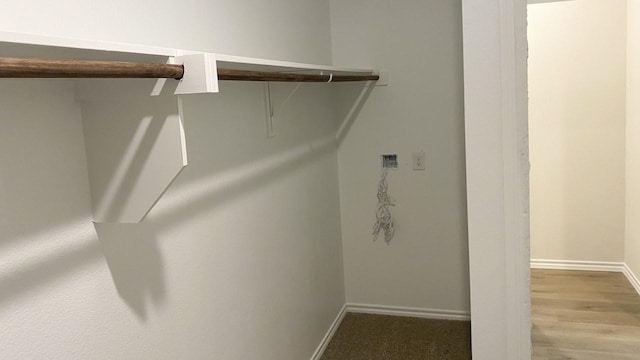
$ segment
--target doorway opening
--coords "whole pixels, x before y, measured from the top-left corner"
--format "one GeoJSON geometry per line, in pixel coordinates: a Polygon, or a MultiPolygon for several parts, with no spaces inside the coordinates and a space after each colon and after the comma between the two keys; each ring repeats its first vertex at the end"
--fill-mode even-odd
{"type": "Polygon", "coordinates": [[[627,22],[636,21],[628,13],[627,0],[530,0],[528,6],[529,76],[530,214],[532,341],[534,358],[612,358],[637,355],[640,351],[638,339],[640,324],[640,296],[633,287],[634,276],[627,264],[629,235],[625,220],[631,200],[627,194],[629,170],[627,158],[630,140],[627,102],[628,91],[628,54],[631,42],[627,42],[631,27],[627,22]]]}

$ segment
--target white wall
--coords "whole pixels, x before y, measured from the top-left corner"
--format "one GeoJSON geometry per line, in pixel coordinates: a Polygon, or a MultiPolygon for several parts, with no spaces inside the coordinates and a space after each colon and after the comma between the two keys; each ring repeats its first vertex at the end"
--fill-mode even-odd
{"type": "Polygon", "coordinates": [[[638,100],[640,96],[640,19],[640,2],[631,0],[627,2],[627,42],[628,46],[627,53],[627,110],[626,147],[626,205],[625,262],[636,275],[640,274],[640,223],[638,219],[640,215],[640,104],[638,100]]]}
{"type": "MultiPolygon", "coordinates": [[[[4,81],[0,81],[0,284],[0,359],[309,359],[345,301],[342,262],[338,174],[335,134],[336,124],[330,87],[303,85],[283,109],[278,107],[295,85],[272,86],[277,137],[265,139],[263,88],[261,84],[222,84],[221,94],[184,97],[186,135],[190,164],[141,225],[92,224],[81,117],[93,117],[97,111],[109,111],[134,94],[147,93],[153,81],[94,81],[80,91],[87,102],[77,104],[73,84],[62,81],[4,81]]],[[[247,3],[184,2],[179,16],[165,9],[178,9],[171,1],[154,4],[152,11],[163,13],[157,16],[138,16],[134,25],[130,14],[141,14],[136,4],[82,4],[70,15],[65,15],[66,5],[52,9],[41,0],[42,10],[29,15],[17,6],[2,12],[0,24],[6,29],[199,48],[223,49],[239,54],[321,62],[330,60],[328,3],[285,1],[270,4],[274,26],[266,26],[259,13],[245,18],[247,3]],[[225,34],[210,31],[210,17],[227,20],[225,34]],[[189,27],[170,26],[177,18],[189,27]],[[219,46],[235,36],[233,46],[219,46]]]]}
{"type": "Polygon", "coordinates": [[[576,0],[543,3],[529,5],[529,65],[531,180],[531,258],[538,259],[603,261],[620,261],[624,260],[625,192],[625,126],[626,0],[576,0]]]}
{"type": "Polygon", "coordinates": [[[37,0],[28,4],[17,2],[3,4],[3,10],[0,16],[0,30],[90,39],[208,51],[217,53],[316,63],[331,63],[331,53],[329,21],[329,3],[325,0],[272,0],[268,1],[256,0],[195,0],[173,1],[163,0],[154,2],[121,0],[103,1],[68,0],[57,2],[37,0]]]}
{"type": "MultiPolygon", "coordinates": [[[[335,0],[331,4],[334,62],[352,66],[369,66],[389,70],[389,86],[374,88],[339,148],[340,183],[347,302],[469,312],[469,280],[466,224],[461,11],[461,1],[404,1],[400,4],[389,0],[335,0]],[[398,203],[392,210],[397,224],[396,235],[388,246],[382,238],[373,243],[371,234],[375,218],[377,185],[381,174],[380,154],[397,153],[401,167],[389,174],[389,193],[398,203]],[[411,156],[414,151],[426,151],[426,171],[412,171],[411,156]]],[[[352,99],[345,94],[341,100],[352,105],[352,99]]]]}

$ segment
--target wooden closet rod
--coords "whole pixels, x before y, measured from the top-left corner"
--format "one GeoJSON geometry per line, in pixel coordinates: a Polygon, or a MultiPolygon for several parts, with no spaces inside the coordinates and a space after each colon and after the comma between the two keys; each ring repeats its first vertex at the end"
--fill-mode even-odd
{"type": "Polygon", "coordinates": [[[372,75],[318,75],[291,73],[267,72],[222,69],[218,69],[218,79],[221,80],[248,81],[261,81],[284,82],[341,82],[364,81],[378,81],[380,76],[371,74],[372,75]]]}
{"type": "MultiPolygon", "coordinates": [[[[181,79],[184,75],[183,65],[130,62],[110,61],[57,60],[10,58],[0,58],[0,78],[166,78],[181,79]]],[[[223,69],[218,69],[218,80],[245,81],[301,82],[335,82],[358,81],[374,81],[379,79],[379,75],[315,75],[291,73],[269,72],[223,69]]]]}
{"type": "Polygon", "coordinates": [[[182,65],[108,61],[61,60],[9,58],[0,58],[0,78],[170,78],[179,79],[183,77],[184,70],[182,65]]]}

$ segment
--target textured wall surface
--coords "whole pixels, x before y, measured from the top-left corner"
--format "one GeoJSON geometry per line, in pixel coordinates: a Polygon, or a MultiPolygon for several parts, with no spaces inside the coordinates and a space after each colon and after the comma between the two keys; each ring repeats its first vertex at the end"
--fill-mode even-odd
{"type": "MultiPolygon", "coordinates": [[[[92,224],[80,116],[72,87],[58,81],[40,82],[4,82],[1,86],[2,164],[1,191],[2,266],[0,274],[2,358],[188,359],[308,359],[345,301],[343,284],[335,129],[328,88],[309,87],[299,90],[295,101],[281,111],[276,121],[277,137],[265,138],[262,85],[253,84],[230,84],[218,95],[186,98],[184,105],[190,163],[142,224],[92,224]]],[[[97,82],[84,90],[83,116],[89,118],[112,107],[132,93],[146,90],[152,83],[123,83],[127,91],[101,91],[98,97],[87,93],[101,88],[97,82]]],[[[294,85],[273,87],[273,99],[284,99],[294,85]]]]}
{"type": "Polygon", "coordinates": [[[217,53],[313,63],[331,63],[331,35],[329,21],[329,0],[272,0],[267,2],[259,0],[192,0],[178,1],[162,0],[153,2],[118,0],[105,2],[76,0],[57,2],[34,0],[27,6],[21,3],[5,3],[0,18],[0,30],[109,41],[207,51],[217,53]]]}
{"type": "Polygon", "coordinates": [[[626,0],[575,0],[529,5],[529,54],[531,181],[531,250],[533,259],[579,260],[588,261],[622,261],[624,257],[625,195],[625,152],[626,0]]]}
{"type": "Polygon", "coordinates": [[[640,273],[640,223],[639,219],[640,215],[640,94],[640,5],[639,1],[629,0],[627,6],[627,41],[628,45],[627,54],[627,108],[626,151],[626,207],[625,262],[638,277],[640,273]]]}
{"type": "MultiPolygon", "coordinates": [[[[283,102],[295,89],[295,84],[272,85],[276,137],[266,139],[264,89],[261,84],[224,83],[220,94],[184,97],[184,111],[189,164],[142,224],[92,224],[83,135],[82,119],[104,113],[142,93],[148,93],[154,82],[117,80],[81,82],[79,90],[68,81],[0,81],[0,319],[0,359],[309,359],[345,301],[340,218],[335,111],[330,87],[303,85],[284,106],[283,102]]],[[[151,7],[129,2],[96,3],[68,2],[53,7],[41,0],[28,11],[20,5],[3,10],[0,27],[7,30],[208,50],[298,61],[331,62],[328,1],[279,1],[273,2],[189,1],[180,4],[166,0],[151,7]]]]}
{"type": "MultiPolygon", "coordinates": [[[[389,86],[373,88],[365,104],[351,121],[349,131],[341,141],[339,154],[342,226],[347,296],[348,302],[469,312],[469,289],[465,181],[461,1],[403,1],[401,6],[392,1],[337,0],[331,2],[334,62],[354,66],[368,66],[389,70],[389,86]],[[396,206],[391,209],[397,224],[395,237],[388,246],[382,237],[373,243],[371,234],[375,219],[377,185],[381,177],[381,154],[398,154],[399,168],[388,173],[389,195],[396,200],[396,206]],[[426,171],[412,171],[412,152],[426,152],[426,171]]],[[[354,101],[345,93],[339,100],[350,106],[354,101]]]]}

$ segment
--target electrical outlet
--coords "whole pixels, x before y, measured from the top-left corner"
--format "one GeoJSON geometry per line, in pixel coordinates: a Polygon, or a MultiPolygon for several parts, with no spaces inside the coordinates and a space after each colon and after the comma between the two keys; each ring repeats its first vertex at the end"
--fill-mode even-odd
{"type": "Polygon", "coordinates": [[[413,155],[413,170],[425,170],[425,154],[424,150],[419,152],[414,152],[413,155]]]}

